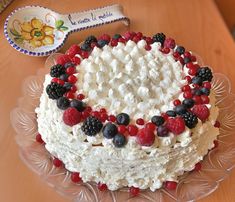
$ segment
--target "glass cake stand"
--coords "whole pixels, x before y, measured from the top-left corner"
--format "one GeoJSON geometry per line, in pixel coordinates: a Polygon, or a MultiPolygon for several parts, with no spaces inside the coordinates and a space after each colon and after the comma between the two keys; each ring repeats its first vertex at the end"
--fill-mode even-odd
{"type": "Polygon", "coordinates": [[[37,125],[35,112],[35,108],[39,105],[39,101],[42,91],[43,83],[45,74],[49,72],[49,68],[53,65],[58,54],[54,54],[48,58],[45,65],[47,67],[38,70],[37,75],[28,77],[24,82],[22,87],[23,95],[19,98],[17,107],[12,110],[11,115],[11,121],[12,125],[15,130],[15,137],[16,141],[19,146],[20,157],[28,167],[36,173],[59,193],[77,202],[121,202],[125,201],[134,202],[151,202],[194,201],[202,198],[210,194],[218,188],[220,181],[224,180],[235,166],[235,103],[235,94],[231,94],[231,86],[230,82],[226,76],[215,72],[212,86],[216,95],[217,102],[220,112],[218,119],[221,123],[219,139],[219,147],[210,151],[203,161],[201,171],[188,172],[181,176],[176,191],[170,191],[163,188],[153,192],[149,190],[141,191],[137,197],[131,197],[126,187],[117,191],[106,191],[102,192],[98,190],[95,183],[80,183],[76,184],[71,182],[70,177],[70,173],[64,168],[55,168],[51,161],[51,156],[44,147],[35,141],[35,137],[37,133],[37,125]]]}

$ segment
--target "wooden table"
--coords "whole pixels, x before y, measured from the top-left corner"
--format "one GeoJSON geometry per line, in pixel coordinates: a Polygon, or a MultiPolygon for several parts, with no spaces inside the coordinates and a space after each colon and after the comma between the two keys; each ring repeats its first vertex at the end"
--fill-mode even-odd
{"type": "MultiPolygon", "coordinates": [[[[18,155],[18,149],[13,137],[14,132],[9,121],[9,113],[16,104],[18,98],[21,94],[21,85],[23,80],[30,75],[36,74],[37,69],[43,67],[46,58],[35,58],[23,55],[15,51],[7,42],[3,35],[3,24],[7,15],[16,8],[22,6],[35,4],[48,7],[60,12],[73,12],[105,5],[112,3],[119,3],[123,5],[126,13],[131,19],[131,30],[141,31],[148,36],[160,31],[166,33],[166,35],[174,37],[179,44],[183,44],[203,57],[205,63],[211,65],[216,72],[221,72],[227,75],[235,88],[235,46],[233,40],[220,15],[217,8],[212,0],[179,0],[175,1],[171,0],[155,0],[150,1],[140,0],[136,1],[132,0],[100,1],[88,0],[90,1],[74,0],[26,0],[22,1],[16,0],[0,15],[0,92],[1,96],[0,103],[0,126],[1,130],[0,137],[0,191],[1,201],[6,202],[43,202],[55,201],[58,202],[63,202],[67,201],[41,181],[38,176],[28,169],[20,159],[18,155]]],[[[235,202],[235,171],[233,171],[229,178],[222,182],[217,191],[200,202],[235,202]]],[[[128,29],[119,23],[118,24],[108,25],[101,28],[97,28],[76,33],[70,36],[62,51],[66,50],[71,44],[82,41],[86,35],[91,34],[98,35],[105,32],[111,34],[119,32],[123,32],[128,29]]]]}

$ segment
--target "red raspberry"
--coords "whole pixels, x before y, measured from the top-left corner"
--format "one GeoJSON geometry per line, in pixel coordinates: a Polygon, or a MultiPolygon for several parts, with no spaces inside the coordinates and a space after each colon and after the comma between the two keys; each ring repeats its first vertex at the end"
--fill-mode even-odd
{"type": "Polygon", "coordinates": [[[189,57],[190,58],[191,57],[191,53],[187,51],[184,53],[184,57],[189,57]]]}
{"type": "Polygon", "coordinates": [[[156,128],[156,125],[150,122],[148,122],[145,126],[145,128],[147,128],[154,132],[156,128]]]}
{"type": "Polygon", "coordinates": [[[136,120],[136,124],[140,125],[144,125],[144,120],[141,118],[140,118],[136,120]]]}
{"type": "Polygon", "coordinates": [[[132,40],[136,43],[139,43],[137,42],[141,40],[141,38],[140,38],[136,35],[137,36],[134,36],[132,40]]]}
{"type": "Polygon", "coordinates": [[[183,79],[187,80],[188,84],[190,84],[192,79],[191,78],[190,76],[187,76],[183,79]]]}
{"type": "Polygon", "coordinates": [[[76,109],[72,107],[70,107],[64,111],[63,116],[63,120],[66,125],[72,126],[78,124],[81,120],[81,113],[76,109]]]}
{"type": "Polygon", "coordinates": [[[189,68],[195,68],[195,65],[191,62],[190,62],[186,64],[186,67],[189,68]]]}
{"type": "Polygon", "coordinates": [[[118,128],[118,132],[122,134],[124,134],[126,131],[127,130],[125,125],[119,125],[118,128]]]}
{"type": "Polygon", "coordinates": [[[203,87],[210,89],[211,89],[211,83],[209,82],[204,82],[203,85],[203,87]]]}
{"type": "Polygon", "coordinates": [[[188,74],[192,76],[195,76],[197,72],[197,71],[196,67],[193,67],[189,69],[188,74]]]}
{"type": "Polygon", "coordinates": [[[72,172],[74,173],[71,173],[71,181],[75,183],[77,183],[81,181],[80,174],[76,172],[72,172]]]}
{"type": "Polygon", "coordinates": [[[137,37],[142,38],[143,36],[144,35],[140,32],[137,32],[136,35],[137,37]]]}
{"type": "Polygon", "coordinates": [[[110,42],[111,37],[107,34],[104,34],[99,37],[100,40],[104,40],[110,42]]]}
{"type": "Polygon", "coordinates": [[[191,54],[191,58],[190,56],[192,62],[195,62],[196,60],[196,56],[192,55],[191,54]]]}
{"type": "Polygon", "coordinates": [[[191,89],[189,85],[186,85],[181,88],[181,90],[184,92],[192,90],[191,89]]]}
{"type": "Polygon", "coordinates": [[[173,181],[166,181],[164,186],[165,186],[166,189],[171,190],[175,190],[177,187],[177,182],[173,181]]]}
{"type": "Polygon", "coordinates": [[[38,133],[36,136],[36,141],[41,144],[45,143],[44,142],[42,139],[40,134],[38,133]]]}
{"type": "Polygon", "coordinates": [[[127,32],[122,36],[127,40],[132,40],[135,34],[136,33],[132,32],[129,31],[127,32]]]}
{"type": "Polygon", "coordinates": [[[62,165],[62,161],[57,158],[54,158],[53,161],[53,165],[56,167],[61,167],[62,165]]]}
{"type": "Polygon", "coordinates": [[[168,129],[170,131],[176,135],[178,135],[182,133],[185,129],[185,124],[184,120],[180,117],[175,117],[177,118],[168,118],[166,122],[166,126],[168,129]]]}
{"type": "Polygon", "coordinates": [[[75,57],[72,58],[71,61],[78,65],[80,64],[81,60],[80,58],[75,56],[75,57]]]}
{"type": "Polygon", "coordinates": [[[74,74],[76,71],[77,70],[73,67],[69,67],[66,69],[66,73],[70,75],[74,74]]]}
{"type": "Polygon", "coordinates": [[[108,120],[112,122],[116,122],[116,117],[113,115],[109,115],[108,118],[108,120]]]}
{"type": "Polygon", "coordinates": [[[59,56],[56,58],[56,62],[57,64],[66,65],[64,64],[71,61],[71,60],[69,56],[64,54],[59,56]]]}
{"type": "Polygon", "coordinates": [[[106,109],[104,108],[102,108],[98,111],[100,111],[100,113],[107,113],[106,109]]]}
{"type": "Polygon", "coordinates": [[[113,47],[118,45],[118,41],[116,39],[112,39],[110,43],[111,46],[113,47]]]}
{"type": "Polygon", "coordinates": [[[164,43],[164,47],[173,49],[175,46],[175,40],[171,38],[166,38],[168,39],[165,39],[164,43]]]}
{"type": "Polygon", "coordinates": [[[206,105],[195,105],[192,109],[192,111],[200,120],[204,122],[209,116],[210,114],[210,112],[206,105]]]}
{"type": "Polygon", "coordinates": [[[77,77],[73,75],[70,75],[68,78],[68,82],[72,83],[72,84],[76,83],[77,79],[77,77]]]}
{"type": "Polygon", "coordinates": [[[84,110],[82,113],[82,118],[83,120],[90,116],[90,113],[88,111],[84,110]]]}
{"type": "Polygon", "coordinates": [[[94,47],[97,47],[97,43],[96,42],[92,42],[90,46],[93,50],[94,47]]]}
{"type": "Polygon", "coordinates": [[[129,188],[129,191],[132,196],[137,196],[138,195],[140,191],[139,188],[133,187],[133,186],[129,188]]]}
{"type": "Polygon", "coordinates": [[[153,41],[151,37],[146,37],[145,41],[146,41],[147,44],[152,44],[153,41]]]}
{"type": "Polygon", "coordinates": [[[200,171],[202,167],[201,163],[199,162],[195,164],[194,171],[200,171]]]}
{"type": "Polygon", "coordinates": [[[136,137],[137,137],[137,143],[143,146],[150,146],[154,143],[155,139],[155,136],[153,131],[147,128],[143,128],[139,130],[136,137]]]}
{"type": "Polygon", "coordinates": [[[183,65],[184,65],[184,59],[181,57],[179,57],[177,58],[179,62],[183,65]]]}
{"type": "Polygon", "coordinates": [[[93,109],[89,106],[87,106],[85,110],[89,112],[93,111],[91,110],[93,109]]]}
{"type": "Polygon", "coordinates": [[[181,101],[178,99],[177,99],[173,101],[174,106],[177,106],[181,104],[181,101]]]}
{"type": "Polygon", "coordinates": [[[174,52],[173,55],[173,57],[177,59],[178,57],[179,59],[180,55],[178,52],[174,52]]]}
{"type": "Polygon", "coordinates": [[[75,96],[73,92],[70,91],[66,93],[65,96],[66,97],[70,99],[73,99],[75,96]]]}
{"type": "Polygon", "coordinates": [[[104,191],[108,189],[106,184],[103,184],[99,182],[97,187],[99,187],[97,188],[101,191],[104,191]]]}
{"type": "Polygon", "coordinates": [[[134,125],[131,124],[127,126],[128,134],[129,132],[130,136],[136,136],[138,132],[138,127],[134,125]]]}
{"type": "Polygon", "coordinates": [[[83,100],[85,97],[85,95],[83,94],[78,94],[77,97],[78,100],[83,100]]]}
{"type": "Polygon", "coordinates": [[[162,113],[161,115],[164,119],[166,121],[169,117],[166,113],[162,113]]]}
{"type": "Polygon", "coordinates": [[[63,86],[65,82],[63,80],[59,79],[58,78],[57,83],[63,86]]]}
{"type": "Polygon", "coordinates": [[[166,47],[164,47],[161,49],[162,53],[167,54],[170,52],[170,48],[166,47]]]}
{"type": "Polygon", "coordinates": [[[89,57],[89,52],[85,51],[81,51],[81,57],[84,59],[89,57]]]}
{"type": "Polygon", "coordinates": [[[118,42],[123,43],[127,42],[126,41],[125,39],[121,37],[121,38],[118,39],[118,42]]]}
{"type": "Polygon", "coordinates": [[[50,81],[56,83],[57,83],[59,79],[58,78],[54,78],[50,81]]]}
{"type": "Polygon", "coordinates": [[[96,111],[92,111],[91,114],[93,116],[99,119],[100,119],[100,112],[96,111]]]}
{"type": "Polygon", "coordinates": [[[102,122],[104,122],[108,119],[108,115],[105,113],[101,113],[99,117],[102,122]]]}
{"type": "Polygon", "coordinates": [[[71,46],[66,52],[66,54],[70,56],[71,58],[75,56],[75,55],[80,53],[81,50],[79,46],[75,44],[71,46]]]}
{"type": "Polygon", "coordinates": [[[145,50],[149,51],[150,49],[151,51],[151,46],[147,44],[146,46],[145,44],[145,50]]]}
{"type": "Polygon", "coordinates": [[[194,100],[195,104],[197,104],[197,105],[202,103],[201,97],[197,95],[194,95],[192,99],[194,100]]]}
{"type": "Polygon", "coordinates": [[[220,122],[218,121],[216,121],[214,125],[214,127],[220,128],[220,122]]]}
{"type": "Polygon", "coordinates": [[[192,95],[191,91],[186,91],[183,93],[183,97],[186,98],[192,98],[193,95],[192,95]]]}
{"type": "Polygon", "coordinates": [[[204,104],[209,104],[210,100],[208,96],[204,95],[201,95],[201,103],[204,104]]]}
{"type": "Polygon", "coordinates": [[[70,88],[70,92],[75,93],[77,91],[77,87],[74,85],[70,88]]]}

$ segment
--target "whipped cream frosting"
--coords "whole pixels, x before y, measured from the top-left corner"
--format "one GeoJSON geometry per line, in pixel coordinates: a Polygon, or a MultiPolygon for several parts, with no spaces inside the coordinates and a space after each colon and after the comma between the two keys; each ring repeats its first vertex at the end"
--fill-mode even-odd
{"type": "Polygon", "coordinates": [[[160,50],[160,43],[153,43],[150,51],[145,50],[146,41],[142,40],[137,43],[130,40],[126,44],[120,43],[115,47],[106,46],[102,49],[95,47],[88,59],[83,59],[81,63],[77,68],[78,72],[78,81],[77,86],[81,93],[84,93],[87,98],[83,101],[98,109],[104,107],[112,114],[116,114],[123,112],[128,114],[135,119],[142,118],[146,120],[150,120],[152,116],[160,114],[160,112],[168,109],[172,104],[172,100],[177,97],[181,91],[181,87],[185,84],[185,73],[181,71],[182,67],[180,63],[176,62],[172,54],[165,55],[160,50]]]}
{"type": "MultiPolygon", "coordinates": [[[[40,105],[36,110],[38,118],[38,130],[46,144],[45,147],[51,154],[63,161],[67,170],[74,172],[79,172],[81,177],[84,182],[92,181],[105,183],[110,190],[115,190],[125,186],[131,187],[132,186],[144,189],[149,188],[153,191],[161,187],[164,181],[177,181],[177,177],[187,171],[194,169],[195,164],[203,159],[209,149],[214,147],[214,141],[219,133],[219,130],[213,126],[218,116],[218,109],[215,105],[215,98],[212,92],[210,96],[210,102],[207,106],[210,110],[210,117],[204,124],[199,120],[197,126],[193,129],[186,128],[184,132],[177,136],[170,133],[168,137],[160,137],[156,136],[154,144],[150,147],[145,147],[136,143],[136,137],[127,136],[127,144],[122,148],[118,148],[113,145],[112,140],[104,138],[101,132],[95,136],[91,137],[85,135],[81,129],[82,122],[72,127],[65,125],[62,119],[63,111],[57,108],[55,100],[49,99],[45,90],[51,79],[50,75],[46,75],[44,85],[44,89],[40,101],[40,105]]],[[[141,41],[136,44],[130,40],[126,45],[119,43],[118,46],[113,48],[106,46],[101,50],[95,48],[89,58],[84,60],[77,68],[79,73],[77,74],[78,80],[77,84],[79,91],[87,95],[87,103],[97,109],[104,107],[111,113],[116,114],[122,112],[130,113],[130,117],[150,119],[150,117],[173,107],[171,102],[176,97],[183,97],[180,94],[180,88],[184,83],[182,78],[186,75],[179,63],[174,60],[171,54],[164,56],[159,50],[159,43],[154,43],[150,52],[146,52],[144,48],[145,42],[141,41]]]]}

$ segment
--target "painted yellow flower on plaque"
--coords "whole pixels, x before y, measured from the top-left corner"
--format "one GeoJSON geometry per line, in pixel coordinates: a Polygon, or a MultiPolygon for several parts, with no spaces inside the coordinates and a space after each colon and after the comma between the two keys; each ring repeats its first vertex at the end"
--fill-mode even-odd
{"type": "Polygon", "coordinates": [[[35,18],[34,18],[29,22],[25,22],[20,25],[22,32],[21,30],[21,35],[24,40],[29,41],[30,44],[34,47],[39,47],[45,45],[50,45],[54,44],[54,36],[53,34],[54,28],[45,24],[40,20],[35,18]]]}
{"type": "Polygon", "coordinates": [[[55,19],[55,23],[54,27],[51,26],[44,23],[43,22],[42,20],[38,19],[35,17],[29,21],[21,22],[19,20],[15,20],[15,22],[13,22],[13,25],[10,31],[13,36],[16,43],[26,43],[30,44],[31,47],[36,48],[43,46],[49,45],[53,45],[56,39],[57,41],[59,37],[55,38],[55,33],[56,31],[58,36],[58,32],[64,33],[63,32],[68,30],[68,27],[64,26],[64,21],[55,19]],[[15,23],[18,23],[17,28],[14,27],[15,23]]]}

